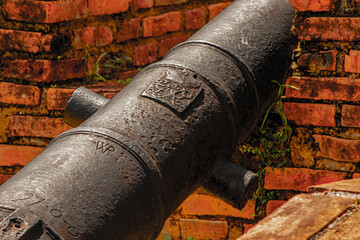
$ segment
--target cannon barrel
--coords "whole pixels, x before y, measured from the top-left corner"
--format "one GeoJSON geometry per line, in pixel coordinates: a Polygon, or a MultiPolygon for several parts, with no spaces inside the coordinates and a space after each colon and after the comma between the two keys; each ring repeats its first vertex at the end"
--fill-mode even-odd
{"type": "MultiPolygon", "coordinates": [[[[231,163],[221,159],[229,158],[237,143],[246,139],[260,117],[269,106],[276,93],[272,80],[282,81],[289,66],[291,53],[291,37],[289,33],[294,14],[288,0],[258,0],[250,1],[236,0],[229,7],[187,41],[173,48],[162,61],[152,64],[141,71],[128,86],[111,100],[89,100],[89,107],[94,107],[94,111],[78,121],[81,125],[56,137],[40,155],[0,187],[0,239],[8,240],[13,239],[120,239],[124,240],[155,239],[168,216],[197,188],[205,182],[213,186],[227,182],[226,178],[215,177],[229,172],[217,167],[223,160],[225,168],[232,170],[231,163]]],[[[236,170],[234,174],[238,176],[247,176],[247,171],[236,170]]],[[[214,193],[218,192],[219,188],[209,187],[214,193]]]]}

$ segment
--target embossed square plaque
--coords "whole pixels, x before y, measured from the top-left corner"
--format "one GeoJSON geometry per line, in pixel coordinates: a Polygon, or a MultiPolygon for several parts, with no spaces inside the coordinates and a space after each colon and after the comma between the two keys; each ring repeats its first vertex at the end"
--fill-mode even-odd
{"type": "Polygon", "coordinates": [[[175,72],[169,70],[160,78],[151,84],[149,86],[142,94],[143,97],[149,98],[164,105],[177,113],[181,113],[185,111],[190,105],[199,95],[202,91],[201,83],[193,78],[191,73],[182,75],[181,77],[175,72]]]}

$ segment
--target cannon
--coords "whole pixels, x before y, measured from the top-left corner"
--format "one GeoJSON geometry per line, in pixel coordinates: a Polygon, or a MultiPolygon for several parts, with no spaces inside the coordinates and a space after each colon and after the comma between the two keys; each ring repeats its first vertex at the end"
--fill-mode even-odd
{"type": "Polygon", "coordinates": [[[283,81],[291,59],[292,38],[289,32],[295,14],[287,0],[256,0],[252,1],[236,0],[228,8],[185,42],[176,46],[159,62],[150,65],[141,71],[126,88],[109,101],[82,88],[78,89],[68,103],[65,113],[65,121],[77,127],[61,134],[50,142],[43,152],[8,181],[0,187],[0,239],[82,240],[87,239],[127,240],[156,239],[165,221],[178,206],[197,188],[202,185],[233,205],[239,207],[243,206],[256,182],[256,176],[250,172],[238,167],[228,160],[237,144],[247,138],[259,119],[269,106],[276,95],[276,88],[271,80],[283,81]]]}

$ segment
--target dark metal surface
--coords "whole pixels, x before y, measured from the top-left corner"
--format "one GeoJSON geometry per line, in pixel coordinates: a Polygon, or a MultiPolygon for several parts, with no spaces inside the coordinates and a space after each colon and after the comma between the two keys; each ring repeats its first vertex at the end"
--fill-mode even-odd
{"type": "MultiPolygon", "coordinates": [[[[258,185],[258,176],[252,172],[241,167],[236,164],[229,159],[223,158],[218,163],[208,180],[205,180],[203,185],[206,189],[233,206],[239,209],[243,208],[248,200],[251,198],[258,185]]],[[[81,87],[74,92],[66,107],[64,119],[71,127],[76,127],[85,121],[108,102],[111,101],[102,96],[94,93],[86,88],[81,87]]]]}
{"type": "Polygon", "coordinates": [[[105,105],[110,100],[106,98],[87,89],[83,87],[79,87],[73,94],[67,104],[65,109],[64,116],[64,122],[73,127],[77,127],[87,119],[92,116],[95,112],[105,105]]]}
{"type": "Polygon", "coordinates": [[[35,159],[0,187],[0,239],[120,239],[124,240],[155,239],[167,217],[212,173],[219,159],[231,155],[237,141],[245,139],[260,116],[268,106],[275,94],[271,80],[282,81],[290,61],[289,32],[294,14],[288,0],[261,0],[247,1],[237,0],[221,14],[186,42],[170,51],[165,59],[142,70],[128,86],[78,127],[60,135],[35,159]]]}
{"type": "Polygon", "coordinates": [[[230,160],[225,158],[226,159],[221,159],[213,171],[208,180],[204,181],[203,187],[211,192],[229,204],[238,209],[242,209],[246,204],[256,190],[258,186],[258,176],[254,173],[246,169],[239,166],[235,163],[230,160]]]}

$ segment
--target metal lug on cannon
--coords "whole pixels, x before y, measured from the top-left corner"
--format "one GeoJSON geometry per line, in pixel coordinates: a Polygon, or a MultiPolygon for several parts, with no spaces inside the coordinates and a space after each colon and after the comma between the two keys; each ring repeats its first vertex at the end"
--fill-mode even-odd
{"type": "Polygon", "coordinates": [[[258,175],[238,165],[234,162],[227,158],[222,158],[219,162],[210,176],[208,180],[203,183],[203,187],[207,190],[211,192],[224,201],[229,204],[238,209],[242,209],[246,204],[256,190],[258,186],[258,175]]]}
{"type": "Polygon", "coordinates": [[[100,95],[95,93],[88,89],[84,87],[79,87],[73,94],[67,104],[65,109],[64,116],[64,122],[73,127],[77,127],[107,103],[110,101],[110,100],[100,95]]]}

